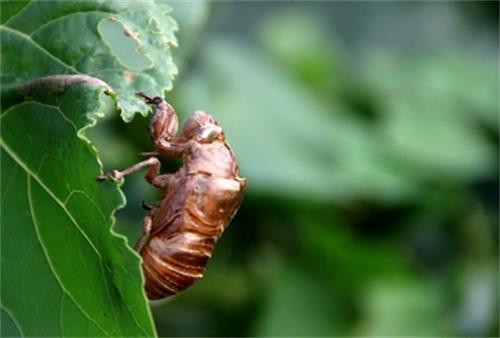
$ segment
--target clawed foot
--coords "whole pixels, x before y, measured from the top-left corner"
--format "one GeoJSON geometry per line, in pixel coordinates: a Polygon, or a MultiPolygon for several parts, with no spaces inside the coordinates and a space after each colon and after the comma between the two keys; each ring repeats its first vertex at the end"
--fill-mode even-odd
{"type": "Polygon", "coordinates": [[[141,92],[137,92],[139,93],[136,93],[136,95],[144,99],[144,101],[148,104],[154,103],[153,102],[153,98],[152,98],[149,96],[141,92]]]}
{"type": "Polygon", "coordinates": [[[122,179],[124,176],[121,172],[117,170],[114,170],[104,175],[97,176],[96,179],[98,181],[106,181],[110,179],[117,180],[117,181],[122,179]]]}
{"type": "Polygon", "coordinates": [[[143,201],[141,203],[142,208],[148,211],[152,210],[155,206],[156,205],[146,203],[143,199],[143,201]]]}

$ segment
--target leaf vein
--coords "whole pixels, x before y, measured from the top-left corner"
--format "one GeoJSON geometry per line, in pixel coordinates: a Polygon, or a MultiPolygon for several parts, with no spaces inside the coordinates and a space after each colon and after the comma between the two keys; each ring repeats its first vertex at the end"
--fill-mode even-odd
{"type": "MultiPolygon", "coordinates": [[[[56,196],[52,194],[48,187],[46,187],[36,173],[32,172],[24,162],[19,158],[17,156],[13,150],[12,151],[1,137],[0,139],[0,143],[8,154],[16,161],[21,168],[22,168],[37,181],[52,198],[61,206],[73,223],[80,231],[89,242],[99,257],[101,271],[105,276],[102,258],[96,247],[94,246],[92,241],[88,238],[83,230],[79,227],[66,206],[71,196],[77,193],[81,193],[87,197],[88,201],[94,205],[105,222],[106,222],[106,218],[102,211],[94,201],[84,191],[76,190],[71,191],[64,201],[65,202],[60,201],[56,196]]],[[[26,101],[11,107],[0,117],[0,121],[14,108],[22,105],[32,103],[52,108],[59,112],[65,120],[71,123],[73,127],[77,130],[76,126],[69,120],[61,109],[57,106],[42,103],[34,101],[26,101]]],[[[131,310],[128,303],[125,304],[131,314],[134,321],[146,335],[147,331],[146,328],[138,323],[134,311],[131,310]]],[[[113,307],[115,307],[110,297],[109,290],[109,286],[105,278],[105,286],[106,292],[113,307]]],[[[110,232],[116,237],[121,239],[126,242],[126,238],[123,236],[115,232],[110,228],[110,232]]],[[[131,273],[121,266],[118,267],[123,270],[128,275],[132,277],[131,273]]],[[[134,251],[130,251],[136,255],[138,254],[134,251]]]]}
{"type": "Polygon", "coordinates": [[[23,332],[22,327],[16,319],[14,315],[11,312],[4,304],[0,304],[0,307],[9,315],[21,334],[21,336],[25,336],[25,334],[23,332]]]}
{"type": "MultiPolygon", "coordinates": [[[[104,214],[97,204],[92,200],[88,194],[83,191],[77,190],[73,190],[70,194],[64,203],[67,203],[69,199],[73,194],[80,193],[88,199],[89,203],[93,204],[96,209],[100,215],[104,223],[107,223],[106,218],[104,214]]],[[[126,244],[128,241],[126,237],[120,234],[115,232],[111,227],[110,231],[114,237],[123,241],[126,248],[135,256],[140,260],[140,255],[134,250],[130,250],[126,244]]],[[[133,319],[137,326],[141,328],[143,332],[147,335],[147,329],[139,323],[135,313],[132,308],[128,303],[125,303],[127,308],[131,314],[133,319]]],[[[122,266],[123,265],[117,264],[118,268],[122,270],[125,274],[131,277],[131,279],[135,278],[129,271],[122,266]]],[[[141,274],[141,282],[143,282],[143,278],[141,274]]],[[[104,269],[104,265],[101,265],[101,268],[104,269]]],[[[106,285],[106,291],[108,288],[106,283],[106,285]]],[[[143,293],[144,291],[143,287],[142,289],[143,293]]],[[[103,274],[105,273],[103,269],[103,274]]]]}
{"type": "Polygon", "coordinates": [[[75,11],[50,20],[42,24],[29,34],[30,38],[31,37],[37,32],[47,26],[57,21],[65,19],[68,17],[79,14],[101,13],[110,14],[108,15],[115,14],[116,13],[111,11],[109,12],[101,10],[95,10],[83,11],[79,10],[81,11],[75,11]]]}
{"type": "Polygon", "coordinates": [[[44,53],[50,58],[56,61],[57,62],[61,65],[75,73],[81,74],[81,72],[80,71],[64,62],[52,54],[46,49],[40,45],[29,36],[19,31],[12,29],[9,27],[2,25],[0,25],[0,30],[5,30],[18,35],[25,39],[30,41],[33,45],[44,53]]]}
{"type": "Polygon", "coordinates": [[[32,2],[28,2],[28,3],[16,13],[9,18],[5,23],[4,21],[4,25],[8,25],[8,24],[11,20],[19,15],[28,7],[32,4],[32,2]]]}
{"type": "MultiPolygon", "coordinates": [[[[39,234],[37,222],[34,211],[33,207],[33,203],[31,193],[31,184],[30,173],[27,172],[26,176],[27,178],[27,196],[29,204],[30,213],[37,238],[44,253],[45,257],[52,272],[62,290],[70,297],[75,304],[89,320],[96,324],[101,330],[109,335],[107,331],[100,327],[100,326],[91,316],[86,313],[72,297],[70,293],[65,288],[51,261],[47,251],[41,239],[39,234]]],[[[38,183],[41,185],[39,181],[38,183]]]]}
{"type": "Polygon", "coordinates": [[[4,140],[0,136],[0,145],[2,145],[5,150],[18,165],[22,167],[25,171],[37,181],[40,185],[54,200],[65,212],[72,222],[77,229],[81,232],[83,236],[89,243],[99,257],[102,257],[94,244],[83,230],[77,223],[69,211],[59,199],[52,192],[34,172],[24,163],[10,147],[6,144],[4,140]]]}

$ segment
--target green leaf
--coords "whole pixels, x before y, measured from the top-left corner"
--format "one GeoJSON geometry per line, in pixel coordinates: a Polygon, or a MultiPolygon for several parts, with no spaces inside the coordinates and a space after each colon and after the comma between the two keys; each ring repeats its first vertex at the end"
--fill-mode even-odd
{"type": "Polygon", "coordinates": [[[339,101],[339,93],[343,85],[343,70],[348,68],[342,64],[342,50],[333,33],[320,18],[303,6],[290,8],[274,12],[266,16],[258,26],[257,30],[259,39],[265,51],[279,62],[281,67],[286,67],[292,75],[294,75],[317,94],[324,95],[325,99],[339,101]]]}
{"type": "Polygon", "coordinates": [[[21,334],[19,328],[12,318],[4,308],[1,308],[1,316],[0,321],[2,324],[0,328],[1,331],[0,334],[3,337],[17,337],[21,336],[21,334]]]}
{"type": "Polygon", "coordinates": [[[124,120],[130,121],[136,112],[146,115],[150,108],[134,94],[140,91],[153,95],[161,95],[172,88],[172,80],[177,71],[170,54],[170,47],[178,44],[173,32],[177,29],[177,24],[170,16],[171,8],[165,4],[152,1],[131,2],[126,1],[32,1],[27,3],[1,2],[2,22],[0,29],[0,36],[2,40],[2,87],[15,86],[41,76],[56,74],[84,74],[93,76],[105,81],[115,90],[118,96],[118,104],[124,120]]]}
{"type": "Polygon", "coordinates": [[[149,109],[135,94],[140,91],[153,95],[161,95],[172,87],[172,80],[177,71],[170,55],[170,47],[177,44],[174,32],[178,26],[170,16],[170,6],[155,2],[89,1],[83,2],[28,1],[24,2],[1,2],[0,37],[2,41],[1,74],[2,94],[2,271],[2,316],[10,320],[9,332],[17,332],[29,336],[154,336],[155,331],[144,292],[139,258],[126,244],[125,239],[112,231],[112,213],[125,203],[115,183],[109,182],[99,184],[94,178],[102,172],[95,150],[84,136],[84,130],[94,124],[110,107],[101,97],[103,89],[114,97],[125,121],[131,120],[136,112],[146,115],[149,109]],[[77,77],[63,77],[74,73],[77,77]]]}
{"type": "Polygon", "coordinates": [[[364,62],[359,67],[364,84],[358,84],[362,91],[374,92],[378,98],[382,116],[380,131],[392,158],[400,161],[417,175],[440,181],[445,177],[457,180],[469,180],[480,179],[495,172],[495,146],[485,135],[484,128],[488,127],[494,132],[498,133],[497,116],[496,63],[486,58],[482,59],[472,54],[447,51],[420,58],[408,58],[403,61],[385,54],[367,53],[364,62]]]}
{"type": "Polygon", "coordinates": [[[367,283],[365,290],[361,296],[363,309],[363,319],[354,335],[363,336],[406,336],[410,331],[413,336],[450,336],[454,334],[450,329],[448,324],[450,320],[446,312],[445,288],[449,286],[418,279],[384,279],[374,283],[367,283]]]}
{"type": "Polygon", "coordinates": [[[138,255],[127,246],[125,238],[112,231],[112,215],[116,208],[124,205],[124,200],[115,182],[97,182],[95,178],[102,170],[94,149],[84,135],[85,129],[96,124],[96,117],[102,117],[110,107],[103,98],[103,86],[97,86],[91,81],[68,81],[65,86],[53,86],[46,80],[24,89],[24,93],[30,93],[30,100],[18,102],[2,112],[1,119],[1,249],[1,281],[2,307],[23,336],[154,336],[155,332],[144,292],[138,255]]]}
{"type": "Polygon", "coordinates": [[[327,284],[310,270],[301,266],[297,261],[291,263],[278,255],[274,257],[268,254],[264,263],[267,273],[265,278],[267,297],[262,301],[252,334],[256,336],[272,337],[281,336],[336,336],[345,330],[348,319],[344,312],[347,305],[342,303],[340,290],[331,284],[327,284]]]}

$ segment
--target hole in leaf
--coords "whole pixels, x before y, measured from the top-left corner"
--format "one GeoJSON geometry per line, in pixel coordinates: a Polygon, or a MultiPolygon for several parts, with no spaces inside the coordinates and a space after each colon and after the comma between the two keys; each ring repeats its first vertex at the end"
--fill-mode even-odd
{"type": "Polygon", "coordinates": [[[151,60],[147,57],[139,53],[138,50],[140,44],[136,37],[134,32],[127,28],[121,23],[115,20],[109,19],[105,19],[100,22],[98,26],[98,31],[105,41],[110,47],[112,51],[126,67],[134,71],[141,71],[150,67],[151,65],[151,60]]]}

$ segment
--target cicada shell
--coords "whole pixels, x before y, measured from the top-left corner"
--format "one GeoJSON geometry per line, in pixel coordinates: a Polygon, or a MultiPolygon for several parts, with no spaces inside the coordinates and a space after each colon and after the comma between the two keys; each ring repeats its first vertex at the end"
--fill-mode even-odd
{"type": "Polygon", "coordinates": [[[225,137],[223,130],[212,116],[204,112],[195,111],[186,122],[180,135],[176,137],[178,126],[178,120],[174,110],[166,101],[159,97],[151,98],[141,93],[148,103],[153,104],[155,111],[151,123],[151,135],[158,154],[171,158],[182,159],[182,165],[176,173],[160,175],[160,162],[156,157],[152,157],[122,172],[115,171],[110,175],[117,180],[144,167],[149,168],[145,178],[153,185],[164,190],[161,201],[151,209],[144,223],[144,232],[136,246],[143,260],[142,265],[146,281],[145,288],[148,298],[159,299],[173,295],[184,290],[202,277],[208,262],[214,250],[216,242],[228,226],[241,204],[247,184],[246,179],[240,177],[240,171],[233,152],[225,137]]]}

